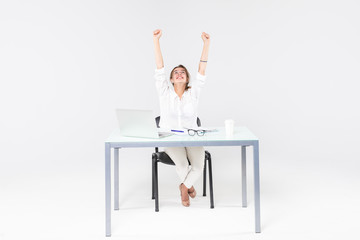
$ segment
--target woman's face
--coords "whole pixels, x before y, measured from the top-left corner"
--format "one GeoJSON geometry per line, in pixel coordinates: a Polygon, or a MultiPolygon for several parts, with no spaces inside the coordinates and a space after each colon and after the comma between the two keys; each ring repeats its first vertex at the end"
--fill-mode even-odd
{"type": "Polygon", "coordinates": [[[172,76],[171,81],[171,82],[175,84],[176,83],[182,83],[186,84],[187,82],[187,78],[186,73],[184,68],[178,67],[180,68],[175,68],[175,69],[172,76]]]}

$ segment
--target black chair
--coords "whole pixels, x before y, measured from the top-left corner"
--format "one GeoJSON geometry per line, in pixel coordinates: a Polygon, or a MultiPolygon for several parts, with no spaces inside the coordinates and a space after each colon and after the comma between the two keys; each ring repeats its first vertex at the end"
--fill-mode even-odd
{"type": "MultiPolygon", "coordinates": [[[[158,151],[158,147],[155,147],[155,153],[152,154],[152,199],[155,199],[155,211],[158,212],[159,210],[159,201],[158,178],[158,163],[160,162],[169,165],[175,165],[175,164],[168,155],[164,152],[160,152],[158,151]]],[[[213,191],[212,171],[211,156],[209,152],[205,151],[204,167],[203,174],[203,196],[206,196],[206,167],[208,164],[209,176],[210,198],[210,208],[214,208],[213,191]]],[[[157,127],[159,127],[160,117],[159,115],[155,120],[156,120],[157,127]]],[[[201,124],[201,123],[199,118],[197,118],[197,124],[200,128],[201,124]]],[[[191,164],[190,162],[189,160],[189,164],[191,164]]]]}

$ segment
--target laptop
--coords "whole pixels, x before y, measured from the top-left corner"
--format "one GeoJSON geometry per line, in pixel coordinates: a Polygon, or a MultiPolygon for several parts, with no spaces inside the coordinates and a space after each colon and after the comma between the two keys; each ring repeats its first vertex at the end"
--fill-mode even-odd
{"type": "Polygon", "coordinates": [[[157,129],[155,118],[152,110],[147,110],[125,109],[116,109],[116,112],[120,131],[120,135],[125,136],[131,137],[150,138],[160,138],[168,136],[173,135],[172,133],[158,132],[158,127],[157,129]]]}

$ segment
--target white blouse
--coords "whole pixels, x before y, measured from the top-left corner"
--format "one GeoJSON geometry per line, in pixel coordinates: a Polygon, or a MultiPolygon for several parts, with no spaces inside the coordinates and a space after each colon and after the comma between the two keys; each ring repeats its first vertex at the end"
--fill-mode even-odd
{"type": "Polygon", "coordinates": [[[201,90],[204,84],[207,77],[198,73],[195,79],[190,81],[191,88],[185,91],[180,99],[176,93],[172,84],[169,79],[166,78],[164,68],[159,69],[155,69],[155,74],[156,86],[159,97],[160,103],[160,112],[161,116],[159,124],[161,128],[175,129],[180,128],[197,128],[198,106],[199,98],[201,90]]]}

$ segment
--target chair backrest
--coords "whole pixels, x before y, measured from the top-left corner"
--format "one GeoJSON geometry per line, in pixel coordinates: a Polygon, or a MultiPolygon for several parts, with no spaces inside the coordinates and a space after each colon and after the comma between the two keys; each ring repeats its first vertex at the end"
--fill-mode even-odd
{"type": "MultiPolygon", "coordinates": [[[[157,127],[159,128],[160,116],[157,116],[155,119],[157,127]]],[[[201,122],[198,116],[197,119],[197,123],[198,127],[201,127],[201,122]]]]}

